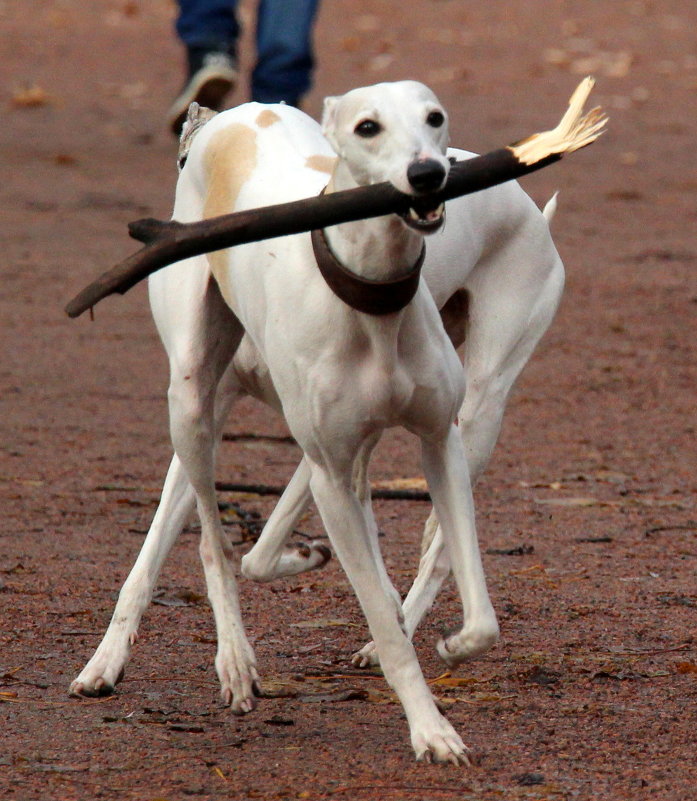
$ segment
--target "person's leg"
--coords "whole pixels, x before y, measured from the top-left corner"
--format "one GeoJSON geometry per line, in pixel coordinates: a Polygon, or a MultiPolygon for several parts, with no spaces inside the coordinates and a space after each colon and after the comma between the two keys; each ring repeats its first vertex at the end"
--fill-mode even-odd
{"type": "Polygon", "coordinates": [[[185,84],[168,113],[168,122],[173,132],[178,135],[184,122],[190,104],[195,101],[202,106],[217,110],[222,108],[224,98],[236,84],[237,72],[235,52],[237,39],[240,31],[235,12],[236,0],[179,0],[180,13],[176,23],[177,34],[186,47],[187,55],[187,76],[185,84]]]}
{"type": "Polygon", "coordinates": [[[176,32],[187,49],[201,49],[209,51],[234,53],[235,44],[239,34],[239,26],[235,12],[237,3],[233,0],[178,0],[180,12],[176,22],[176,32]]]}
{"type": "Polygon", "coordinates": [[[284,101],[295,106],[310,87],[314,62],[312,43],[312,28],[320,0],[260,0],[258,12],[256,37],[257,47],[257,63],[252,76],[252,99],[260,102],[271,103],[284,101]]]}

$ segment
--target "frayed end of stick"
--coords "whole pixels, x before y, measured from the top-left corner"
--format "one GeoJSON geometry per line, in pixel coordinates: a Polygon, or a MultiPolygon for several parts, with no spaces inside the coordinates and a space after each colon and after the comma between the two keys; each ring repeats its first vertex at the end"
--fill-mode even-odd
{"type": "Polygon", "coordinates": [[[575,90],[569,102],[569,108],[555,129],[535,134],[509,147],[519,162],[529,166],[537,163],[550,156],[573,152],[594,142],[604,131],[608,119],[599,106],[584,114],[583,108],[595,83],[594,79],[589,76],[584,79],[575,90]]]}

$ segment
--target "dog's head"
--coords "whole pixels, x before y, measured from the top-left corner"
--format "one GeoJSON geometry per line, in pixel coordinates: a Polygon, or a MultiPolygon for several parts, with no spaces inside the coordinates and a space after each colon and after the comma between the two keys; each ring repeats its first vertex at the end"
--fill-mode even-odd
{"type": "Polygon", "coordinates": [[[424,197],[442,188],[446,181],[450,164],[445,154],[448,142],[448,121],[446,112],[433,92],[423,84],[412,81],[395,82],[354,89],[341,97],[330,97],[325,100],[322,128],[327,139],[349,170],[357,185],[368,185],[388,181],[401,191],[416,197],[412,209],[403,218],[406,224],[424,233],[430,233],[441,225],[443,218],[442,204],[435,205],[424,197]]]}

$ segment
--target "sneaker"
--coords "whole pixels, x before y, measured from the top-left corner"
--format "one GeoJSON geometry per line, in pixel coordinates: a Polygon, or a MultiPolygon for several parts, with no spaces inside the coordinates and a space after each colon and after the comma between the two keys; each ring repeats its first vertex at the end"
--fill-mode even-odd
{"type": "Polygon", "coordinates": [[[193,101],[213,110],[219,110],[225,97],[235,86],[238,75],[235,59],[229,54],[222,52],[209,52],[192,49],[189,53],[189,76],[183,89],[170,108],[167,117],[168,123],[173,133],[178,136],[186,119],[189,106],[193,101]]]}

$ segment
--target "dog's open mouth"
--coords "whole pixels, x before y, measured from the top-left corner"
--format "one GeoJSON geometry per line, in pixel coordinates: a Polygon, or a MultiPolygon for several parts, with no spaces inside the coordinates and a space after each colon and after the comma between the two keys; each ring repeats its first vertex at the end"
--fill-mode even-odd
{"type": "Polygon", "coordinates": [[[445,217],[445,204],[441,202],[434,204],[434,200],[425,198],[422,200],[414,198],[410,207],[406,213],[400,214],[401,218],[407,226],[423,234],[429,234],[434,232],[440,228],[444,221],[445,217]]]}

